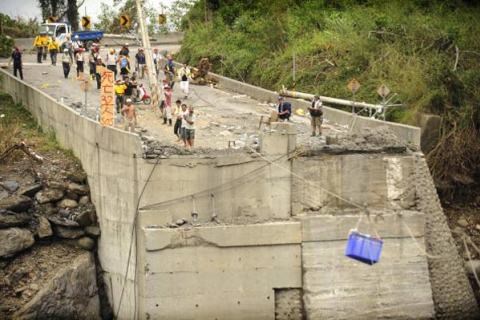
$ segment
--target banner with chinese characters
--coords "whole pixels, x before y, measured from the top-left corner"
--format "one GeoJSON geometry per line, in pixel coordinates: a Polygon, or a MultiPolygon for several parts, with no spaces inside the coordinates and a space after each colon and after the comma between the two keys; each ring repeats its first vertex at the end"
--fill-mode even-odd
{"type": "Polygon", "coordinates": [[[101,67],[97,67],[97,71],[101,76],[101,105],[100,120],[100,124],[104,126],[114,126],[115,95],[114,94],[114,73],[106,68],[101,67]]]}

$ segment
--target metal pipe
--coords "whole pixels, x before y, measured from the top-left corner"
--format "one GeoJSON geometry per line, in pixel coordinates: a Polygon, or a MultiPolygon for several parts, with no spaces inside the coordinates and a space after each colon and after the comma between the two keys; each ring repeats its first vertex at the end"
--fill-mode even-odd
{"type": "MultiPolygon", "coordinates": [[[[355,102],[351,100],[340,99],[322,96],[320,96],[320,100],[323,102],[335,104],[360,108],[360,107],[364,108],[368,108],[372,109],[379,110],[384,108],[384,106],[377,104],[371,104],[363,102],[355,102]]],[[[284,87],[281,91],[282,95],[295,98],[300,98],[309,100],[313,100],[314,96],[313,94],[308,94],[299,92],[295,92],[287,90],[284,87]]]]}

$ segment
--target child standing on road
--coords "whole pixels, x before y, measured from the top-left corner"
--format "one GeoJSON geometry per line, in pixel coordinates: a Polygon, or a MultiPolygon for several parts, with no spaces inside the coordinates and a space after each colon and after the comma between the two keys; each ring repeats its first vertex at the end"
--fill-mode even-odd
{"type": "Polygon", "coordinates": [[[22,69],[23,65],[22,59],[22,55],[18,47],[14,45],[14,49],[11,55],[11,59],[9,63],[9,66],[13,60],[13,66],[14,76],[17,77],[17,70],[19,74],[22,81],[23,79],[23,73],[22,69]]]}

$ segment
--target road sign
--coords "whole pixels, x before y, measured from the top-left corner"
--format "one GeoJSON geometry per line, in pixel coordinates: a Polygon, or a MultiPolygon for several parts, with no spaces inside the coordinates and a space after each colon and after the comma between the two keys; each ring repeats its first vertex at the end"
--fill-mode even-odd
{"type": "Polygon", "coordinates": [[[347,86],[349,90],[353,91],[351,92],[356,92],[360,87],[361,86],[359,82],[354,78],[347,86]]]}
{"type": "Polygon", "coordinates": [[[82,26],[87,29],[89,29],[91,25],[91,23],[90,16],[83,16],[82,19],[82,26]]]}
{"type": "Polygon", "coordinates": [[[390,93],[390,89],[384,84],[383,83],[377,91],[378,94],[383,98],[385,98],[390,93]]]}
{"type": "Polygon", "coordinates": [[[49,17],[48,16],[47,22],[49,23],[53,23],[57,22],[57,17],[53,16],[49,17]]]}
{"type": "Polygon", "coordinates": [[[120,18],[120,22],[121,26],[130,26],[130,22],[129,15],[121,15],[120,18]]]}
{"type": "Polygon", "coordinates": [[[158,23],[162,25],[166,25],[167,23],[167,15],[165,14],[159,14],[158,17],[158,23]]]}

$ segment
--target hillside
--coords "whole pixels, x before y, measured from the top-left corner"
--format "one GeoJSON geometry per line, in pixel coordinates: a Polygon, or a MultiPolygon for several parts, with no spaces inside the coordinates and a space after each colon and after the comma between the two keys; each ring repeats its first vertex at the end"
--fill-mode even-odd
{"type": "Polygon", "coordinates": [[[317,0],[306,1],[282,0],[266,1],[207,0],[197,2],[182,22],[186,32],[179,59],[194,64],[203,56],[212,59],[214,72],[269,89],[279,90],[282,85],[292,87],[293,53],[296,60],[296,91],[347,99],[352,97],[346,85],[355,77],[363,85],[357,93],[357,100],[374,103],[381,101],[376,91],[383,82],[394,92],[399,93],[391,103],[403,103],[407,108],[393,110],[387,115],[390,120],[414,125],[417,111],[439,115],[443,118],[440,143],[426,154],[431,170],[438,184],[447,195],[454,195],[456,191],[468,188],[479,175],[480,145],[479,133],[480,123],[480,22],[477,18],[480,11],[480,7],[475,1],[403,1],[347,0],[339,1],[317,0]]]}

